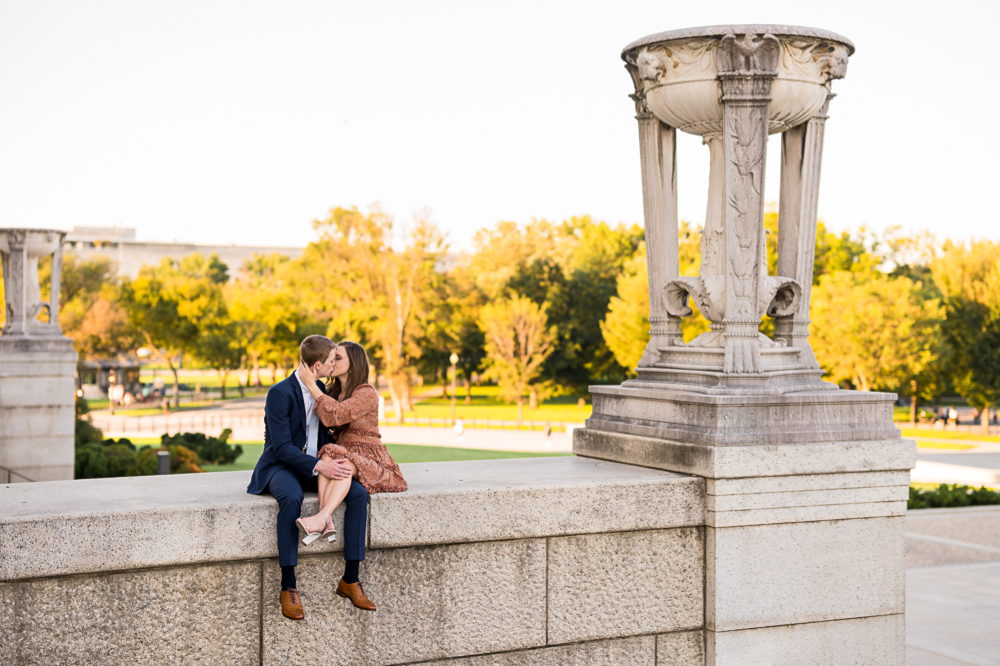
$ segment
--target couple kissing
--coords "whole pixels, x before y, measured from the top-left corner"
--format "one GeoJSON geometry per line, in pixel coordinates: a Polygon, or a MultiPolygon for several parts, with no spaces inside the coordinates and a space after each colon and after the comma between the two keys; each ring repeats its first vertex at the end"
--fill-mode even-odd
{"type": "Polygon", "coordinates": [[[378,392],[369,383],[369,362],[363,346],[353,342],[335,343],[324,336],[310,335],[300,343],[300,368],[268,391],[265,407],[265,444],[246,491],[252,494],[270,494],[278,501],[277,538],[281,576],[280,602],[283,615],[296,621],[305,618],[294,571],[297,564],[299,532],[306,546],[324,537],[331,542],[338,538],[331,514],[343,501],[345,505],[344,544],[345,569],[336,592],[361,610],[376,611],[376,605],[366,597],[359,578],[360,562],[364,560],[368,497],[371,492],[402,492],[408,488],[399,468],[382,442],[378,427],[378,392]],[[305,492],[318,492],[319,510],[314,516],[301,517],[300,513],[305,492]]]}

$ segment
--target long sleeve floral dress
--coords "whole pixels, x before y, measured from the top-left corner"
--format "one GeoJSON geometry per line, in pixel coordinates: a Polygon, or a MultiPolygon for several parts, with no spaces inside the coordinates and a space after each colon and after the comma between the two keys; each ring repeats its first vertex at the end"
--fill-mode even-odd
{"type": "Polygon", "coordinates": [[[322,423],[329,428],[348,424],[347,429],[340,433],[335,444],[327,444],[319,451],[319,457],[326,453],[338,458],[347,458],[358,468],[358,480],[370,494],[382,492],[402,492],[408,488],[398,466],[382,442],[378,427],[378,393],[373,386],[365,384],[355,388],[351,397],[341,402],[329,396],[320,396],[315,409],[322,423]]]}

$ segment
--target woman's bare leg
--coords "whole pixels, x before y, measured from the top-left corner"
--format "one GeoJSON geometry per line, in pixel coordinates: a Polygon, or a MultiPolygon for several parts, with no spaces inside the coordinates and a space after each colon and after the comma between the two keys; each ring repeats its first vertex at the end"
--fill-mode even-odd
{"type": "Polygon", "coordinates": [[[357,477],[357,467],[348,459],[338,459],[328,454],[323,454],[322,459],[328,461],[337,460],[351,469],[352,477],[345,479],[333,480],[320,475],[318,481],[319,511],[311,517],[303,519],[304,525],[311,531],[322,531],[333,512],[339,505],[350,490],[352,479],[357,477]]]}

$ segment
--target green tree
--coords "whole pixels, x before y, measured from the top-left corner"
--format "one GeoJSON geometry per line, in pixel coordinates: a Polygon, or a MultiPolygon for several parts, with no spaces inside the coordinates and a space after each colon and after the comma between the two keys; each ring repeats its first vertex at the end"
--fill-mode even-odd
{"type": "Polygon", "coordinates": [[[531,390],[547,357],[553,352],[556,335],[555,327],[547,325],[546,306],[539,306],[528,298],[512,293],[509,298],[497,300],[484,306],[480,312],[479,325],[485,336],[485,377],[497,381],[502,398],[517,403],[519,423],[523,421],[523,399],[531,390]]]}
{"type": "Polygon", "coordinates": [[[544,364],[542,375],[550,384],[582,391],[591,383],[611,383],[624,379],[625,371],[605,342],[600,324],[617,289],[617,279],[625,264],[634,254],[643,237],[640,227],[611,226],[584,216],[555,223],[544,220],[535,220],[522,227],[510,222],[502,222],[477,234],[474,240],[476,251],[468,260],[466,265],[486,301],[504,297],[511,291],[529,298],[537,304],[547,306],[548,321],[557,328],[555,348],[544,364]]]}
{"type": "Polygon", "coordinates": [[[421,323],[434,302],[442,276],[436,266],[445,249],[442,236],[426,213],[418,213],[411,228],[401,228],[379,207],[373,206],[366,215],[354,208],[334,208],[326,219],[313,222],[321,238],[309,246],[303,254],[299,276],[308,281],[312,295],[312,308],[318,317],[327,319],[329,335],[351,337],[368,348],[378,359],[381,371],[387,379],[396,419],[401,422],[405,411],[411,411],[410,385],[421,351],[418,341],[424,332],[421,323]]]}
{"type": "MultiPolygon", "coordinates": [[[[299,264],[278,253],[267,256],[259,255],[247,260],[241,268],[236,279],[225,287],[225,299],[229,313],[236,330],[237,345],[244,350],[256,384],[261,385],[260,370],[262,364],[281,364],[285,367],[296,362],[288,351],[296,349],[301,339],[312,333],[324,333],[325,326],[309,318],[304,300],[293,286],[294,274],[299,264]]],[[[307,283],[300,286],[307,290],[307,283]]]]}
{"type": "Polygon", "coordinates": [[[227,266],[214,254],[207,258],[198,252],[177,260],[167,257],[156,267],[143,266],[136,280],[123,284],[128,321],[143,337],[152,353],[166,363],[174,378],[174,405],[179,406],[179,388],[178,369],[174,361],[194,352],[206,323],[221,321],[226,318],[223,286],[228,280],[227,266]]]}
{"type": "MultiPolygon", "coordinates": [[[[617,294],[610,299],[607,315],[600,325],[604,340],[620,365],[631,370],[636,367],[649,340],[649,311],[648,270],[645,244],[641,243],[634,256],[625,263],[617,281],[617,294]]],[[[699,248],[701,236],[701,228],[693,228],[689,223],[681,221],[679,237],[679,263],[681,275],[697,275],[700,264],[699,248]]],[[[681,328],[684,339],[689,341],[709,329],[709,323],[697,309],[696,303],[690,302],[694,314],[681,320],[681,328]]]]}
{"type": "Polygon", "coordinates": [[[925,299],[921,285],[905,277],[894,278],[877,271],[868,274],[846,271],[836,271],[822,276],[812,293],[812,345],[821,364],[834,382],[849,381],[861,391],[884,389],[893,390],[905,386],[934,362],[939,342],[939,327],[942,315],[940,304],[936,299],[925,299]]]}
{"type": "Polygon", "coordinates": [[[988,432],[988,415],[990,407],[1000,402],[1000,270],[1000,243],[982,240],[966,244],[946,242],[940,256],[932,265],[933,279],[943,295],[946,315],[942,327],[942,335],[948,351],[947,364],[956,390],[972,405],[980,410],[984,434],[988,432]]]}
{"type": "MultiPolygon", "coordinates": [[[[123,295],[120,281],[116,274],[117,267],[105,257],[96,257],[84,260],[67,253],[63,258],[60,291],[59,323],[65,335],[72,339],[75,350],[84,358],[105,357],[129,352],[137,347],[139,341],[136,331],[129,326],[121,303],[123,295]]],[[[39,272],[42,299],[49,299],[51,275],[51,258],[40,260],[39,272]]]]}

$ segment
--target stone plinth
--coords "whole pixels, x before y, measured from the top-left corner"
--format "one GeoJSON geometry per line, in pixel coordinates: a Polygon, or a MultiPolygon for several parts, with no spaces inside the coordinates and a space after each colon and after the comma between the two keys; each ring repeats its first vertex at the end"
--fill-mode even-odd
{"type": "MultiPolygon", "coordinates": [[[[3,335],[0,339],[0,467],[11,471],[9,481],[15,483],[72,479],[74,474],[74,380],[77,356],[68,338],[60,337],[47,338],[3,335]]],[[[0,469],[0,482],[8,482],[8,473],[0,469]]]]}
{"type": "Polygon", "coordinates": [[[748,444],[706,445],[588,429],[574,431],[574,451],[580,455],[699,475],[705,478],[706,582],[705,621],[707,666],[733,666],[754,663],[794,666],[801,663],[889,665],[903,666],[904,550],[903,523],[908,495],[909,469],[915,465],[916,443],[898,438],[875,440],[796,442],[748,444]]]}

